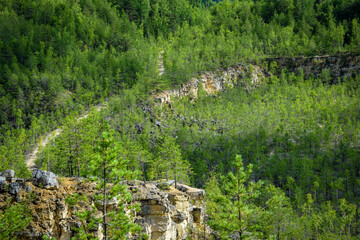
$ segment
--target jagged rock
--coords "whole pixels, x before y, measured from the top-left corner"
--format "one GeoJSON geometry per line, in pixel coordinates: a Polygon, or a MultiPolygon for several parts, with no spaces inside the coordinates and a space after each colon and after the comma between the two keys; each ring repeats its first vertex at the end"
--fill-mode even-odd
{"type": "Polygon", "coordinates": [[[32,192],[32,186],[29,184],[28,183],[25,187],[25,191],[28,193],[32,192]]]}
{"type": "Polygon", "coordinates": [[[194,208],[192,212],[193,218],[194,223],[200,223],[202,220],[202,216],[203,212],[201,208],[194,208]]]}
{"type": "Polygon", "coordinates": [[[171,215],[171,219],[176,223],[180,223],[184,221],[184,219],[185,221],[187,217],[185,213],[181,211],[177,210],[176,212],[175,210],[175,213],[171,215]]]}
{"type": "MultiPolygon", "coordinates": [[[[116,197],[114,197],[111,199],[106,201],[106,207],[107,211],[111,211],[115,210],[118,205],[119,201],[116,197]]],[[[96,202],[95,205],[97,208],[102,210],[104,208],[104,204],[103,200],[100,200],[96,202]]]]}
{"type": "Polygon", "coordinates": [[[139,190],[137,187],[132,187],[134,186],[130,187],[129,188],[130,192],[135,193],[139,190]]]}
{"type": "Polygon", "coordinates": [[[33,173],[33,184],[40,187],[47,189],[57,189],[59,188],[59,184],[57,180],[57,176],[54,173],[41,170],[37,169],[34,169],[32,175],[33,173]]]}
{"type": "Polygon", "coordinates": [[[188,191],[187,193],[192,199],[197,200],[202,200],[204,198],[205,194],[205,190],[201,189],[192,189],[192,191],[188,191]]]}
{"type": "Polygon", "coordinates": [[[19,183],[15,182],[13,183],[11,183],[9,184],[10,188],[10,194],[13,195],[17,195],[21,189],[22,187],[19,183]]]}
{"type": "Polygon", "coordinates": [[[177,184],[176,188],[179,190],[183,192],[186,192],[190,189],[184,185],[180,184],[177,184]]]}
{"type": "Polygon", "coordinates": [[[208,94],[213,95],[216,97],[215,93],[228,89],[240,84],[247,90],[254,88],[260,85],[262,77],[267,76],[260,67],[255,65],[251,67],[251,72],[249,66],[245,66],[244,64],[240,64],[240,65],[226,69],[213,72],[204,72],[196,78],[195,77],[183,84],[182,84],[180,89],[165,90],[153,97],[158,100],[161,105],[171,103],[171,99],[175,97],[181,98],[183,97],[187,97],[192,100],[197,98],[200,87],[198,86],[202,85],[202,89],[208,94]],[[250,82],[246,80],[250,78],[250,82]]]}
{"type": "Polygon", "coordinates": [[[6,179],[13,178],[15,177],[15,171],[13,170],[6,170],[0,175],[3,177],[8,178],[6,179]]]}
{"type": "Polygon", "coordinates": [[[1,176],[0,177],[0,182],[5,182],[6,180],[6,178],[1,176]]]}

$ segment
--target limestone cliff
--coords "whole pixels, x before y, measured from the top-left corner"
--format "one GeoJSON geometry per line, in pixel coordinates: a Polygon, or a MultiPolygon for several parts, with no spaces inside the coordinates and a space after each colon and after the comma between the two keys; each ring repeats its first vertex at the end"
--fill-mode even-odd
{"type": "Polygon", "coordinates": [[[311,76],[318,77],[324,73],[328,74],[328,81],[331,83],[337,83],[338,78],[351,77],[360,74],[360,54],[349,54],[344,55],[303,57],[274,57],[262,59],[259,64],[241,64],[231,67],[211,72],[204,72],[183,84],[179,88],[163,91],[155,95],[154,99],[162,104],[171,103],[172,99],[176,97],[180,98],[185,97],[192,99],[197,98],[199,90],[202,88],[206,93],[211,94],[239,85],[247,90],[261,85],[264,77],[268,77],[273,74],[280,76],[282,69],[286,69],[290,72],[298,73],[302,69],[306,80],[311,76]],[[270,67],[272,62],[276,62],[276,66],[270,67]]]}
{"type": "MultiPolygon", "coordinates": [[[[1,177],[0,196],[0,212],[9,206],[10,202],[21,202],[27,204],[31,210],[33,219],[29,225],[25,230],[16,233],[17,239],[41,239],[45,235],[51,238],[60,239],[71,239],[76,232],[72,229],[81,225],[76,213],[85,209],[90,210],[92,206],[96,206],[100,209],[94,214],[101,217],[101,208],[94,198],[99,192],[94,182],[73,178],[60,178],[54,183],[53,187],[47,187],[35,179],[24,180],[13,177],[1,177]],[[68,205],[65,200],[76,193],[87,197],[87,201],[80,201],[75,205],[68,205]]],[[[204,190],[192,188],[185,185],[178,185],[177,189],[171,185],[171,181],[160,188],[155,183],[149,182],[145,184],[140,181],[128,182],[128,189],[133,194],[133,201],[140,203],[140,210],[134,220],[143,228],[143,232],[149,236],[149,239],[202,239],[207,229],[204,220],[204,190]]],[[[94,230],[98,235],[102,240],[101,228],[98,224],[98,228],[94,230]]],[[[109,207],[113,207],[114,203],[109,203],[109,207]]],[[[44,171],[44,177],[48,173],[44,171]]]]}
{"type": "Polygon", "coordinates": [[[235,86],[241,84],[245,89],[249,89],[261,85],[261,80],[266,74],[259,66],[253,65],[249,65],[241,64],[234,67],[227,68],[212,72],[206,72],[202,73],[197,77],[192,78],[190,81],[183,84],[177,89],[167,90],[155,95],[154,99],[162,104],[170,103],[174,97],[180,97],[178,98],[187,97],[193,99],[197,98],[199,89],[203,89],[207,94],[213,94],[235,86]]]}

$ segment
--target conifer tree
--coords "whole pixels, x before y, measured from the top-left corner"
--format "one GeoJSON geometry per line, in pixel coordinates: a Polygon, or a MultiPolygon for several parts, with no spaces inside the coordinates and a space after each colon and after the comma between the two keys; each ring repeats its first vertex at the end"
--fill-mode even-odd
{"type": "Polygon", "coordinates": [[[218,181],[216,176],[213,176],[207,183],[205,188],[207,196],[207,204],[209,217],[210,219],[208,223],[213,229],[219,231],[221,237],[227,238],[231,235],[235,235],[241,239],[245,239],[247,233],[251,232],[254,227],[250,224],[252,216],[256,216],[260,212],[260,208],[254,205],[254,200],[259,196],[259,189],[262,184],[260,181],[256,183],[249,181],[252,171],[252,167],[251,163],[246,171],[243,165],[241,155],[237,155],[233,164],[236,170],[235,173],[229,172],[227,177],[221,177],[220,182],[218,181]]]}
{"type": "Polygon", "coordinates": [[[127,160],[121,156],[121,150],[120,145],[115,142],[112,131],[103,132],[101,140],[99,140],[98,145],[97,156],[90,163],[92,169],[94,173],[98,177],[102,191],[102,196],[103,217],[102,221],[105,239],[124,239],[130,234],[134,234],[140,230],[140,228],[137,224],[133,223],[133,218],[132,214],[126,214],[125,210],[132,209],[136,207],[130,204],[131,199],[131,195],[127,190],[127,185],[123,185],[123,180],[128,180],[134,177],[134,173],[126,168],[127,160]],[[115,198],[118,202],[116,210],[109,212],[107,211],[108,201],[115,198]]]}
{"type": "MultiPolygon", "coordinates": [[[[0,213],[0,239],[16,239],[13,234],[18,231],[20,231],[24,229],[31,221],[32,220],[31,213],[30,209],[25,205],[19,204],[15,204],[5,209],[4,212],[0,213]]],[[[10,202],[7,203],[10,204],[10,202]]]]}
{"type": "Polygon", "coordinates": [[[176,143],[175,139],[173,137],[165,136],[159,142],[156,148],[157,156],[153,164],[153,171],[158,173],[158,177],[164,177],[167,179],[174,178],[175,182],[175,187],[177,186],[177,182],[180,180],[187,182],[189,178],[188,174],[191,170],[188,161],[182,158],[180,147],[176,143]]]}

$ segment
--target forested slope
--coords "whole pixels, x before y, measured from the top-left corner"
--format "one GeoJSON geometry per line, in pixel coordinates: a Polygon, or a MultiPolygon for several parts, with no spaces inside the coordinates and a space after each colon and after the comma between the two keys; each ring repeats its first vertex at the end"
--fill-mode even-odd
{"type": "Polygon", "coordinates": [[[1,124],[0,171],[11,168],[20,176],[30,175],[24,163],[24,156],[37,143],[42,135],[60,126],[63,132],[41,151],[36,163],[38,167],[65,176],[89,176],[93,174],[90,165],[97,155],[102,133],[105,129],[112,133],[119,145],[119,157],[128,161],[127,169],[138,173],[137,178],[151,180],[174,178],[207,189],[210,223],[221,237],[226,238],[234,234],[239,237],[260,238],[335,239],[359,236],[358,212],[360,161],[359,145],[360,129],[359,76],[340,77],[334,81],[329,81],[329,72],[325,71],[315,77],[305,78],[301,71],[295,74],[279,68],[270,58],[302,56],[357,54],[360,50],[359,1],[271,0],[200,1],[191,0],[123,0],[119,1],[93,0],[65,0],[23,1],[7,0],[0,2],[0,120],[1,124]],[[240,83],[233,89],[210,96],[200,90],[197,100],[179,99],[164,107],[154,102],[153,95],[163,90],[175,88],[202,72],[223,69],[241,63],[261,63],[265,59],[269,62],[266,67],[269,75],[260,87],[245,89],[240,83]],[[109,106],[101,112],[91,109],[87,118],[79,122],[77,118],[85,109],[105,100],[109,106]],[[163,56],[164,74],[158,75],[159,54],[163,56]]]}

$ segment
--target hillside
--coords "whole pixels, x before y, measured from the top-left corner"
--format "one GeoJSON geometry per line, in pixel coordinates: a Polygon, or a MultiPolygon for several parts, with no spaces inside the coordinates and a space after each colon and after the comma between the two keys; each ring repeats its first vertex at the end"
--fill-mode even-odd
{"type": "MultiPolygon", "coordinates": [[[[213,1],[189,0],[55,0],[27,1],[7,0],[0,2],[0,154],[1,158],[0,173],[12,168],[19,177],[31,178],[30,168],[37,168],[55,173],[62,177],[76,177],[98,182],[105,206],[113,198],[122,199],[117,213],[125,228],[122,233],[109,232],[109,237],[136,235],[139,226],[120,216],[131,197],[123,182],[136,180],[156,182],[168,180],[206,189],[207,223],[216,239],[351,239],[359,237],[360,157],[360,91],[360,20],[358,0],[337,1],[291,0],[284,1],[256,0],[213,1]]],[[[10,228],[6,219],[24,206],[18,203],[16,193],[0,209],[0,240],[5,229],[13,229],[9,236],[23,230],[24,226],[10,228]]],[[[95,213],[81,211],[85,216],[96,215],[98,226],[103,226],[102,234],[106,235],[106,212],[95,213]]],[[[94,223],[89,218],[80,223],[85,231],[73,237],[85,240],[87,226],[94,223]]]]}

